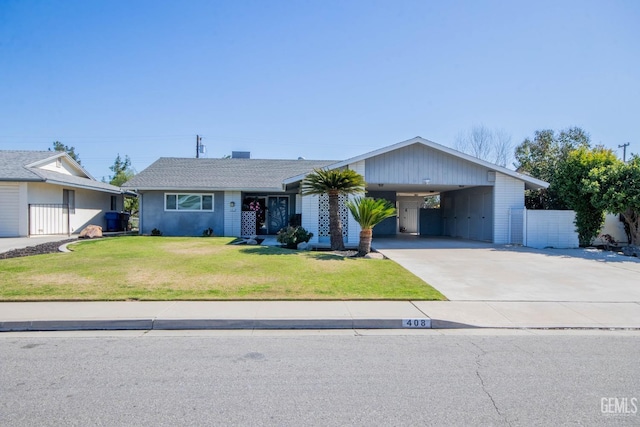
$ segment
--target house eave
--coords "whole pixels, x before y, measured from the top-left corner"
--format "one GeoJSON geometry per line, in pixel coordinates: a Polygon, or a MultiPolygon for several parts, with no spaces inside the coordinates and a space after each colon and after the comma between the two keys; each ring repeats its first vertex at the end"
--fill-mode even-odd
{"type": "Polygon", "coordinates": [[[102,192],[112,194],[122,194],[124,190],[118,189],[110,189],[98,187],[97,186],[85,185],[63,181],[54,180],[50,179],[47,179],[43,181],[49,184],[62,186],[89,190],[102,192]]]}
{"type": "Polygon", "coordinates": [[[44,179],[32,178],[0,178],[0,182],[42,182],[46,181],[44,179]]]}
{"type": "Polygon", "coordinates": [[[219,192],[236,191],[249,193],[282,193],[286,192],[283,188],[275,187],[201,187],[200,186],[194,187],[169,187],[163,186],[159,187],[155,186],[147,186],[143,187],[139,186],[137,187],[126,187],[131,189],[136,192],[153,191],[178,192],[178,191],[193,192],[201,192],[205,191],[210,192],[219,192]]]}

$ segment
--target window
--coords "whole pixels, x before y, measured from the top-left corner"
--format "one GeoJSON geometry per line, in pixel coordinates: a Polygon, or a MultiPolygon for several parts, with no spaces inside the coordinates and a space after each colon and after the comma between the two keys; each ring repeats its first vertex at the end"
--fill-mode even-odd
{"type": "Polygon", "coordinates": [[[165,210],[192,211],[213,211],[213,194],[166,194],[165,196],[165,210]]]}
{"type": "Polygon", "coordinates": [[[75,214],[75,192],[76,191],[72,190],[63,189],[63,203],[64,205],[68,205],[69,213],[71,214],[75,214]]]}
{"type": "Polygon", "coordinates": [[[113,211],[117,211],[117,197],[115,196],[111,196],[111,205],[110,210],[113,211]]]}

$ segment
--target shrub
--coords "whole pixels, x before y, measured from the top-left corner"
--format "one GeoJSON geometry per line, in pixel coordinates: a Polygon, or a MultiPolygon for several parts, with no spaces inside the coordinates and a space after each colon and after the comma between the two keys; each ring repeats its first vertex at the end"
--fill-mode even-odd
{"type": "Polygon", "coordinates": [[[277,233],[277,241],[282,244],[287,248],[292,249],[296,249],[298,244],[303,242],[307,242],[313,237],[313,233],[310,233],[301,226],[289,226],[282,229],[277,233]]]}
{"type": "Polygon", "coordinates": [[[154,236],[162,236],[162,232],[159,229],[155,228],[151,231],[151,235],[154,236]]]}
{"type": "Polygon", "coordinates": [[[289,221],[289,225],[292,226],[301,226],[301,214],[294,214],[290,216],[289,221]]]}

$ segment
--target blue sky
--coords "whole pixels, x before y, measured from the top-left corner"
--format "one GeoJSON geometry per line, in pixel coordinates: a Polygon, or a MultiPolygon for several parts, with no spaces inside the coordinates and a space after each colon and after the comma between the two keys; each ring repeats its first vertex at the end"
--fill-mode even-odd
{"type": "Polygon", "coordinates": [[[638,134],[640,91],[640,1],[378,1],[334,0],[300,1],[122,1],[60,1],[0,0],[0,149],[47,150],[55,139],[76,148],[83,164],[97,179],[107,176],[117,154],[128,155],[139,172],[160,156],[194,157],[196,134],[203,135],[208,157],[221,157],[235,150],[251,151],[254,158],[285,158],[344,159],[419,135],[452,147],[458,134],[476,125],[504,129],[517,145],[538,130],[580,126],[590,133],[593,141],[618,150],[617,145],[631,141],[630,152],[640,152],[638,134]]]}

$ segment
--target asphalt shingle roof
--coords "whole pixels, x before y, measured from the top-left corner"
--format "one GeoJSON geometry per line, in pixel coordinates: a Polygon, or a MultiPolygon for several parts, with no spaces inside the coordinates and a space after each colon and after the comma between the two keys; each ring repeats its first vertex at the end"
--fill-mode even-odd
{"type": "Polygon", "coordinates": [[[0,180],[11,181],[24,181],[28,180],[39,181],[43,180],[31,169],[24,166],[54,156],[59,153],[48,151],[10,151],[0,150],[0,180]]]}
{"type": "Polygon", "coordinates": [[[60,153],[51,151],[14,151],[0,150],[0,181],[31,181],[50,182],[63,185],[93,189],[115,193],[121,192],[119,187],[88,178],[70,175],[34,167],[27,167],[27,165],[50,158],[57,157],[60,153]]]}
{"type": "Polygon", "coordinates": [[[161,158],[155,162],[122,186],[126,188],[142,190],[197,190],[201,189],[218,190],[260,190],[281,191],[283,179],[310,172],[315,168],[321,168],[337,162],[333,160],[290,160],[268,159],[204,159],[182,158],[161,158]]]}

